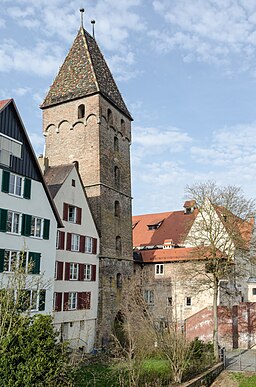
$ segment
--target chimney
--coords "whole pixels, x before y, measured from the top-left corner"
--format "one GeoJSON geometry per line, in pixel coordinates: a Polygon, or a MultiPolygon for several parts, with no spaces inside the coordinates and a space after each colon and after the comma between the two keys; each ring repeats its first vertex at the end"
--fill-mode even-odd
{"type": "Polygon", "coordinates": [[[43,174],[44,175],[48,169],[49,167],[49,162],[48,158],[43,156],[43,154],[40,154],[38,157],[38,162],[40,167],[43,174]]]}

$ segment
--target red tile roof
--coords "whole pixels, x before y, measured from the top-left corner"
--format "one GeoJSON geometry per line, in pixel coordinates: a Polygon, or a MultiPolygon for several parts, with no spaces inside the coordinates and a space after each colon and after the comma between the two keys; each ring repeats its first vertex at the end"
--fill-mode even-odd
{"type": "Polygon", "coordinates": [[[135,226],[133,229],[133,247],[148,246],[163,245],[166,239],[172,239],[174,244],[182,244],[197,214],[197,209],[191,214],[184,214],[184,211],[164,212],[165,213],[150,214],[134,216],[132,222],[135,226]],[[148,226],[151,225],[157,224],[162,221],[163,221],[159,228],[152,230],[148,230],[148,226]]]}
{"type": "Polygon", "coordinates": [[[4,100],[0,100],[0,110],[8,103],[12,100],[11,99],[8,99],[4,100]]]}
{"type": "Polygon", "coordinates": [[[188,208],[192,207],[196,205],[196,201],[195,200],[191,200],[189,201],[185,201],[184,205],[183,206],[184,208],[188,208]]]}
{"type": "MultiPolygon", "coordinates": [[[[153,262],[167,262],[176,261],[195,260],[196,258],[195,252],[196,248],[173,248],[169,249],[165,249],[147,250],[139,250],[140,255],[141,253],[142,261],[146,263],[153,262]]],[[[201,255],[198,259],[203,259],[201,255]]]]}
{"type": "MultiPolygon", "coordinates": [[[[209,247],[204,247],[203,246],[199,247],[179,248],[161,249],[137,250],[137,251],[141,258],[144,263],[157,262],[172,262],[177,261],[200,260],[206,260],[211,259],[211,252],[209,247]]],[[[223,258],[224,256],[222,252],[218,250],[216,253],[218,258],[223,258]]]]}

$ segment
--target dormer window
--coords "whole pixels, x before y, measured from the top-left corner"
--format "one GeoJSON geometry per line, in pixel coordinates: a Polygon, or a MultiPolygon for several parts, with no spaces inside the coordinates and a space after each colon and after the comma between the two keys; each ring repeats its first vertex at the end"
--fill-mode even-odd
{"type": "Polygon", "coordinates": [[[191,201],[186,201],[183,206],[184,208],[184,213],[187,214],[192,214],[196,208],[196,201],[194,200],[189,200],[191,201]]]}
{"type": "Polygon", "coordinates": [[[163,222],[163,220],[159,221],[158,221],[154,223],[146,225],[148,226],[148,230],[156,230],[160,227],[163,222]]]}
{"type": "Polygon", "coordinates": [[[163,248],[165,249],[169,249],[174,247],[174,244],[172,239],[167,239],[163,241],[165,242],[164,243],[163,248]]]}
{"type": "Polygon", "coordinates": [[[84,118],[85,116],[85,106],[86,105],[82,104],[78,106],[78,119],[84,118]]]}

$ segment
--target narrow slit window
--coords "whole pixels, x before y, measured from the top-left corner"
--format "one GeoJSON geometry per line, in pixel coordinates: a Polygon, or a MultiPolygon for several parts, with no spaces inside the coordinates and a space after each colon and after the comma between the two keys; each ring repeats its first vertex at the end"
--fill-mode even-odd
{"type": "Polygon", "coordinates": [[[78,106],[78,119],[84,118],[85,116],[85,106],[86,105],[82,104],[78,106]]]}

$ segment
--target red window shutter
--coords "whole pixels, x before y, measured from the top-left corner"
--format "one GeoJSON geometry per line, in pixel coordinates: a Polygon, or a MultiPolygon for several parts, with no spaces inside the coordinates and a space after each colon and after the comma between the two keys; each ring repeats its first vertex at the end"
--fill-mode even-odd
{"type": "Polygon", "coordinates": [[[77,308],[78,310],[83,309],[83,294],[82,292],[78,292],[77,297],[77,308]]]}
{"type": "Polygon", "coordinates": [[[79,251],[84,253],[85,251],[85,236],[81,235],[80,238],[80,244],[79,248],[80,247],[79,251]]]}
{"type": "Polygon", "coordinates": [[[65,242],[65,232],[61,231],[59,231],[59,244],[58,248],[62,250],[64,250],[65,242]]]}
{"type": "Polygon", "coordinates": [[[85,298],[85,302],[86,300],[85,305],[85,309],[90,309],[91,305],[91,292],[86,292],[85,295],[86,295],[85,298]]]}
{"type": "Polygon", "coordinates": [[[92,238],[92,254],[96,254],[97,252],[97,239],[96,238],[92,238]]]}
{"type": "Polygon", "coordinates": [[[71,238],[72,234],[71,233],[67,233],[66,244],[66,250],[71,251],[71,238]]]}
{"type": "Polygon", "coordinates": [[[78,295],[78,309],[90,309],[91,297],[91,293],[89,292],[79,292],[78,295]]]}
{"type": "Polygon", "coordinates": [[[67,203],[63,203],[63,220],[67,221],[68,219],[68,209],[69,205],[67,203]]]}
{"type": "Polygon", "coordinates": [[[63,280],[63,262],[59,261],[57,261],[57,278],[55,279],[59,280],[63,280]]]}
{"type": "Polygon", "coordinates": [[[84,264],[79,264],[79,281],[83,281],[84,279],[84,264]]]}
{"type": "Polygon", "coordinates": [[[70,278],[70,263],[66,262],[65,265],[65,280],[69,280],[70,278]]]}
{"type": "Polygon", "coordinates": [[[76,222],[77,224],[81,224],[82,212],[82,208],[78,207],[76,209],[76,222]]]}
{"type": "Polygon", "coordinates": [[[92,265],[92,270],[91,279],[92,281],[96,281],[96,265],[92,265]]]}
{"type": "Polygon", "coordinates": [[[68,310],[68,297],[69,293],[64,293],[64,301],[63,310],[66,311],[68,310]]]}
{"type": "Polygon", "coordinates": [[[61,311],[62,307],[61,309],[62,303],[62,293],[55,293],[55,311],[61,311]]]}

